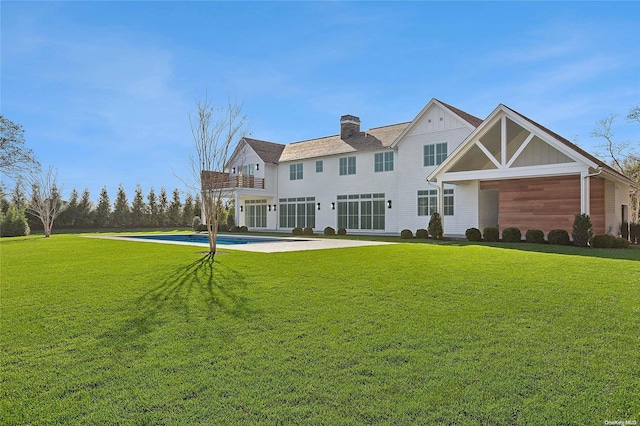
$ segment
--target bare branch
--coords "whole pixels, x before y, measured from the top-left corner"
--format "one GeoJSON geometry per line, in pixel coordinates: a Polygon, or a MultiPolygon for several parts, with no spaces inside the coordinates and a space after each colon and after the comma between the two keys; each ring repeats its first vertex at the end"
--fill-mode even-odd
{"type": "Polygon", "coordinates": [[[629,121],[636,121],[640,123],[640,106],[636,106],[632,108],[631,108],[626,118],[629,121]]]}
{"type": "Polygon", "coordinates": [[[597,147],[607,150],[604,156],[610,159],[614,166],[618,171],[622,172],[623,168],[621,164],[625,155],[624,154],[628,147],[628,142],[615,143],[613,139],[614,135],[612,130],[612,126],[615,121],[616,116],[612,114],[598,121],[597,126],[591,133],[592,136],[604,139],[604,143],[597,147]]]}
{"type": "Polygon", "coordinates": [[[65,206],[61,198],[61,193],[62,189],[57,182],[57,170],[51,165],[46,172],[38,173],[32,173],[29,178],[31,184],[32,190],[31,198],[26,209],[40,219],[43,225],[45,236],[48,238],[51,234],[54,222],[60,213],[64,210],[65,206]]]}
{"type": "Polygon", "coordinates": [[[2,115],[0,115],[0,172],[13,179],[19,180],[29,174],[40,170],[40,165],[35,156],[32,150],[25,146],[24,134],[24,130],[21,125],[16,124],[7,119],[2,115]]]}

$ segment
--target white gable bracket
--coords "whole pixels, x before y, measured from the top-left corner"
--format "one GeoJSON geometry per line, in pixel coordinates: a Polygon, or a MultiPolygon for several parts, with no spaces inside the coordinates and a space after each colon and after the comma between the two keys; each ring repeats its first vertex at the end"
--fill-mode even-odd
{"type": "Polygon", "coordinates": [[[475,143],[485,154],[496,166],[498,169],[503,168],[503,167],[498,161],[488,150],[479,140],[475,142],[475,143]]]}
{"type": "Polygon", "coordinates": [[[510,168],[524,150],[530,142],[531,142],[535,135],[531,132],[529,135],[518,149],[514,154],[505,167],[510,168]]]}

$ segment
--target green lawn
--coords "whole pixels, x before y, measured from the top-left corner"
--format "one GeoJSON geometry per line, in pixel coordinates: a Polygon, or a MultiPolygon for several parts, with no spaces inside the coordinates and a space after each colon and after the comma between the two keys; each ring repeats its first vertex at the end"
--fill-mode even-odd
{"type": "Polygon", "coordinates": [[[640,249],[611,251],[524,245],[410,244],[275,254],[223,252],[212,263],[201,260],[200,248],[82,238],[78,235],[55,235],[48,239],[34,237],[0,240],[0,353],[0,424],[238,424],[487,424],[602,424],[606,421],[640,420],[640,249]]]}

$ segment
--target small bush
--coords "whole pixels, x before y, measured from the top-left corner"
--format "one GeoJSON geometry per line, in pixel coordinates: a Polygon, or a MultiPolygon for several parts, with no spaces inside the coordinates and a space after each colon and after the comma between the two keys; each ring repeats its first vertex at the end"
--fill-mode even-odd
{"type": "Polygon", "coordinates": [[[614,248],[620,248],[625,249],[629,248],[629,242],[627,239],[621,238],[616,238],[614,245],[614,248]]]}
{"type": "Polygon", "coordinates": [[[336,233],[335,229],[331,227],[326,227],[324,230],[324,235],[327,236],[334,236],[336,233]]]}
{"type": "Polygon", "coordinates": [[[497,228],[493,227],[488,227],[483,230],[483,236],[485,240],[491,242],[495,242],[499,241],[499,232],[497,228]]]}
{"type": "Polygon", "coordinates": [[[302,235],[303,233],[303,229],[300,227],[296,227],[292,229],[292,234],[298,236],[302,235]]]}
{"type": "Polygon", "coordinates": [[[478,229],[473,227],[468,229],[465,232],[466,239],[469,241],[475,241],[473,242],[481,241],[482,237],[481,231],[478,229]]]}
{"type": "Polygon", "coordinates": [[[347,232],[345,228],[339,228],[337,232],[337,234],[343,236],[347,234],[347,232]]]}
{"type": "Polygon", "coordinates": [[[230,233],[236,233],[240,232],[240,230],[238,226],[234,225],[230,227],[229,230],[230,233]]]}
{"type": "Polygon", "coordinates": [[[602,235],[596,235],[592,238],[591,243],[592,248],[613,248],[615,243],[616,238],[614,236],[607,234],[602,235]]]}
{"type": "Polygon", "coordinates": [[[572,235],[573,240],[575,244],[579,246],[586,247],[593,236],[592,229],[592,225],[591,220],[589,215],[585,214],[576,214],[574,220],[572,235]]]}
{"type": "Polygon", "coordinates": [[[627,222],[622,222],[620,226],[620,232],[623,239],[628,240],[629,238],[629,223],[627,222]]]}
{"type": "Polygon", "coordinates": [[[438,212],[434,212],[431,216],[428,226],[428,230],[430,235],[435,239],[442,239],[443,235],[442,221],[440,216],[438,212]]]}
{"type": "Polygon", "coordinates": [[[218,226],[218,232],[227,232],[229,231],[229,227],[228,224],[224,223],[220,223],[218,226]]]}
{"type": "Polygon", "coordinates": [[[240,226],[239,231],[242,233],[247,233],[248,231],[248,227],[243,225],[244,226],[240,226]]]}
{"type": "Polygon", "coordinates": [[[199,229],[202,222],[200,217],[197,216],[193,218],[192,223],[192,228],[194,232],[199,232],[199,229]]]}
{"type": "Polygon", "coordinates": [[[303,230],[303,234],[307,236],[312,236],[314,233],[312,228],[310,227],[305,227],[303,230]]]}
{"type": "Polygon", "coordinates": [[[567,231],[559,229],[555,229],[550,231],[547,237],[548,243],[555,245],[569,245],[570,241],[569,236],[567,231]]]}
{"type": "Polygon", "coordinates": [[[424,229],[418,229],[416,232],[416,238],[423,239],[427,239],[428,237],[428,230],[424,229]]]}
{"type": "Polygon", "coordinates": [[[637,223],[633,222],[629,224],[629,230],[630,242],[633,244],[639,244],[640,242],[640,223],[637,223]]]}
{"type": "Polygon", "coordinates": [[[528,243],[544,244],[544,235],[543,231],[536,229],[531,229],[526,232],[525,237],[525,241],[528,243]]]}
{"type": "Polygon", "coordinates": [[[504,242],[521,242],[522,236],[521,232],[518,228],[512,227],[507,227],[509,228],[505,228],[502,234],[502,238],[504,242]]]}
{"type": "Polygon", "coordinates": [[[412,239],[413,237],[413,233],[412,231],[408,229],[405,229],[401,231],[401,236],[400,234],[401,239],[412,239]]]}

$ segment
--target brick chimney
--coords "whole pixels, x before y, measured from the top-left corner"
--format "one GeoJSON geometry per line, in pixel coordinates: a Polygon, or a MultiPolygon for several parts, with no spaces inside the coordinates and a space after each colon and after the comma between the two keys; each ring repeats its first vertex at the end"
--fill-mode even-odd
{"type": "Polygon", "coordinates": [[[340,120],[340,135],[343,140],[348,138],[351,136],[360,132],[360,118],[352,115],[343,115],[340,120]]]}

